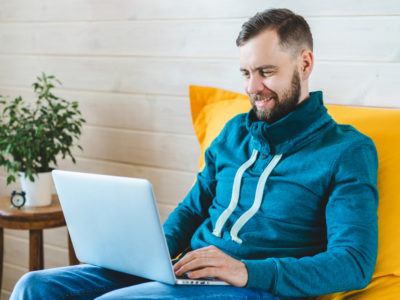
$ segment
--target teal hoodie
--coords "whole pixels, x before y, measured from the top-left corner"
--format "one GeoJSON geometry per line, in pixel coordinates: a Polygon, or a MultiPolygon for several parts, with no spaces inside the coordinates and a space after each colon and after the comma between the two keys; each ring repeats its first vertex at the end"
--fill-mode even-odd
{"type": "Polygon", "coordinates": [[[322,92],[313,92],[297,109],[273,124],[257,120],[253,110],[246,114],[240,114],[229,121],[219,135],[205,152],[206,167],[198,174],[196,182],[187,196],[170,215],[163,226],[171,256],[175,256],[189,245],[193,249],[214,245],[226,253],[245,262],[249,276],[247,287],[263,289],[283,298],[310,296],[363,288],[369,283],[375,266],[377,251],[377,215],[378,195],[376,187],[378,159],[375,147],[372,140],[348,125],[338,125],[328,114],[322,100],[322,92]]]}

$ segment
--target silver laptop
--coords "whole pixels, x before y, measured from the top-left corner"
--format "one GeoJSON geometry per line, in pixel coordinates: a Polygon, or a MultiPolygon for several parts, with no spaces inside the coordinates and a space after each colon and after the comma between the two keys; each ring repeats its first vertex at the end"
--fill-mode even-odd
{"type": "Polygon", "coordinates": [[[55,185],[74,249],[79,260],[86,263],[170,284],[197,284],[228,285],[226,282],[212,278],[194,280],[190,279],[176,278],[173,269],[168,248],[160,220],[152,187],[149,181],[142,179],[83,173],[56,170],[52,172],[55,185]]]}

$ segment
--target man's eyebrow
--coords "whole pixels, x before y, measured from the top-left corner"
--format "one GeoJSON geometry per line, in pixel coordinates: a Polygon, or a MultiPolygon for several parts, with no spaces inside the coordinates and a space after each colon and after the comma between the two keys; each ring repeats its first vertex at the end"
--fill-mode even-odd
{"type": "MultiPolygon", "coordinates": [[[[258,71],[268,69],[275,69],[279,68],[275,65],[262,65],[258,67],[254,70],[258,71]]],[[[244,68],[240,68],[241,73],[242,72],[244,72],[248,71],[248,70],[244,68]]]]}
{"type": "Polygon", "coordinates": [[[272,69],[276,69],[279,68],[275,65],[263,65],[256,68],[256,70],[272,69]]]}

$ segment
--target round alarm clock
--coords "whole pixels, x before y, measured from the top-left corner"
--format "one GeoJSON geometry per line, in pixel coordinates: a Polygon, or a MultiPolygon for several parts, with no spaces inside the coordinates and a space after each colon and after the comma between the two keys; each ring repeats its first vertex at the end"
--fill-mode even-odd
{"type": "Polygon", "coordinates": [[[11,196],[11,205],[15,207],[20,208],[25,204],[26,200],[25,196],[25,192],[23,191],[19,192],[19,193],[15,191],[12,191],[11,196]]]}

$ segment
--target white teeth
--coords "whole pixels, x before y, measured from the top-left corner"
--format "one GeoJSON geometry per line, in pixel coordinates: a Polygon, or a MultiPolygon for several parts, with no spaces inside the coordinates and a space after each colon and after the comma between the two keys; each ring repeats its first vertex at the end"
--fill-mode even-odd
{"type": "Polygon", "coordinates": [[[273,99],[271,98],[266,98],[268,99],[258,100],[256,101],[258,102],[263,103],[267,101],[273,99]]]}

